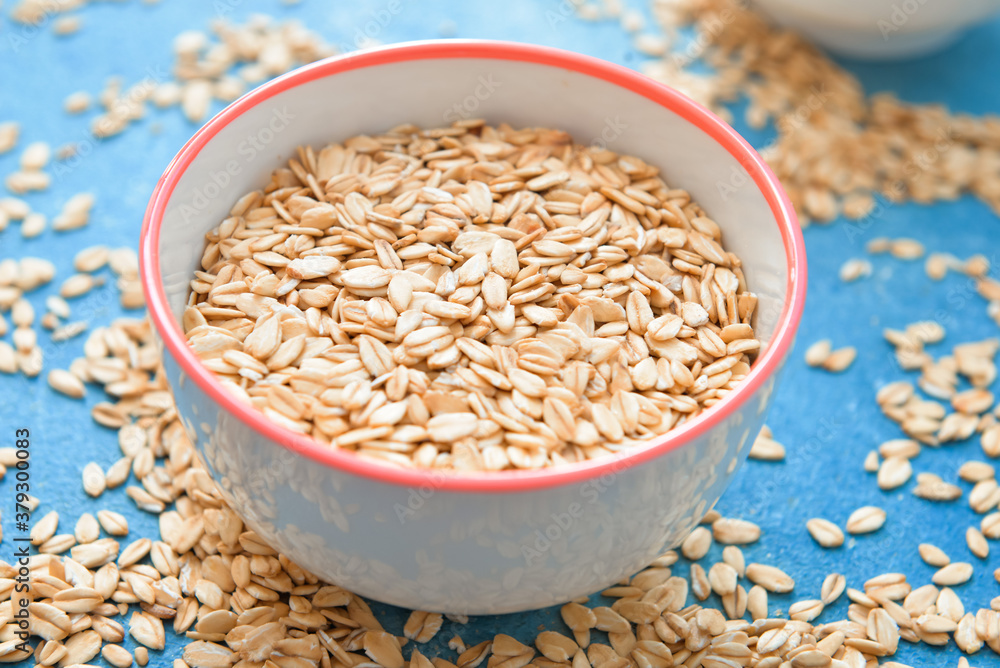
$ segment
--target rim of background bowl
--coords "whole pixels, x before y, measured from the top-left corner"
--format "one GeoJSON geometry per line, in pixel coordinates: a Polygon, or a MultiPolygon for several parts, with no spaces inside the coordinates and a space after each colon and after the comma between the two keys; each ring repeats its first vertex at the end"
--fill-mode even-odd
{"type": "Polygon", "coordinates": [[[617,473],[682,447],[716,426],[742,405],[778,369],[792,344],[804,305],[806,288],[806,255],[802,234],[792,205],[779,182],[761,157],[736,131],[711,112],[675,90],[627,68],[589,56],[550,47],[490,40],[432,40],[403,43],[337,56],[300,67],[245,94],[208,121],[179,151],[157,183],[146,211],[140,240],[140,267],[151,319],[171,356],[208,396],[260,435],[289,450],[324,465],[390,485],[450,492],[525,492],[582,482],[617,473]],[[787,275],[786,298],[772,341],[737,388],[704,414],[656,439],[605,458],[554,469],[461,473],[408,469],[368,460],[281,427],[232,395],[198,359],[168,307],[159,267],[159,235],[166,206],[185,170],[217,133],[238,117],[272,96],[314,80],[361,68],[415,60],[473,58],[526,62],[565,69],[597,78],[646,97],[704,131],[727,150],[745,168],[765,198],[780,230],[785,250],[787,275]]]}

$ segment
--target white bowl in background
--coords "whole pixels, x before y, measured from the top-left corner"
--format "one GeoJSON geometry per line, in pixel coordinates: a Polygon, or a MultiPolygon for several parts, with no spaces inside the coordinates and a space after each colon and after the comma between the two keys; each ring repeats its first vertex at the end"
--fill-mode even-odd
{"type": "Polygon", "coordinates": [[[209,121],[177,155],[158,184],[148,208],[141,243],[142,274],[152,320],[163,345],[165,371],[182,420],[203,462],[230,504],[258,534],[305,569],[364,596],[405,607],[464,614],[502,613],[543,607],[595,592],[641,569],[668,548],[678,545],[722,494],[759,431],[800,318],[805,296],[805,250],[792,206],[762,159],[732,128],[684,96],[626,68],[573,53],[523,44],[471,41],[407,43],[311,63],[250,92],[209,121]],[[741,257],[749,286],[760,296],[755,331],[765,345],[744,382],[711,410],[663,436],[613,458],[550,470],[447,475],[374,463],[279,427],[226,391],[187,344],[180,323],[207,231],[220,223],[241,194],[257,188],[303,144],[316,146],[408,122],[434,128],[467,115],[519,126],[549,126],[569,130],[579,143],[604,142],[615,151],[639,156],[660,167],[667,183],[688,189],[722,227],[727,246],[741,257]]]}
{"type": "Polygon", "coordinates": [[[945,47],[956,40],[964,30],[1000,11],[1000,0],[748,0],[778,22],[797,31],[816,43],[844,56],[875,59],[899,59],[921,56],[945,47]]]}

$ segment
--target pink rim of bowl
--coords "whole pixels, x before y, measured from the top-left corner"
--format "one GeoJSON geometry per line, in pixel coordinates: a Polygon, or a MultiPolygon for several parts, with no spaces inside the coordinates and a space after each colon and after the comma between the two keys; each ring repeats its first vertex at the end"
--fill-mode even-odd
{"type": "Polygon", "coordinates": [[[141,278],[146,292],[150,317],[170,355],[213,401],[264,437],[320,464],[387,484],[418,488],[428,485],[437,491],[497,493],[525,492],[587,481],[644,463],[682,446],[713,429],[750,397],[778,368],[793,342],[805,301],[806,272],[804,240],[792,205],[779,182],[761,157],[736,131],[712,113],[680,93],[630,69],[592,57],[553,48],[518,43],[480,40],[448,40],[404,43],[336,57],[306,65],[254,89],[217,114],[192,137],[170,163],[155,188],[145,215],[140,244],[141,278]],[[787,279],[785,303],[769,347],[755,362],[749,375],[735,390],[702,415],[645,444],[609,457],[562,468],[457,474],[402,468],[373,462],[278,426],[228,392],[195,355],[169,308],[160,276],[159,236],[166,205],[185,170],[218,132],[245,112],[274,95],[314,80],[361,68],[414,60],[448,58],[474,58],[528,62],[578,72],[613,84],[650,99],[707,133],[741,163],[766,199],[780,229],[787,258],[787,279]]]}

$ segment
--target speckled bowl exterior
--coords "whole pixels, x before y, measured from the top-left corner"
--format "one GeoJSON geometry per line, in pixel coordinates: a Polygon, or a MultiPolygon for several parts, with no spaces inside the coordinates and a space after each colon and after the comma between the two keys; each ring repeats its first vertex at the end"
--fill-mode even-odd
{"type": "Polygon", "coordinates": [[[167,169],[149,204],[141,245],[142,274],[152,319],[163,346],[166,375],[187,431],[212,477],[247,526],[308,571],[364,596],[409,608],[468,614],[504,613],[544,607],[597,591],[644,567],[666,549],[676,546],[723,493],[762,425],[783,362],[790,349],[805,299],[805,251],[792,207],[759,155],[726,124],[682,95],[625,68],[577,54],[522,44],[476,41],[438,41],[405,44],[343,56],[306,66],[260,87],[221,112],[193,137],[167,169]],[[549,126],[569,130],[577,141],[637,155],[660,167],[669,184],[689,190],[722,227],[727,246],[742,258],[749,286],[760,296],[755,328],[764,345],[747,379],[715,407],[666,435],[612,458],[551,470],[449,475],[380,465],[283,429],[227,393],[187,345],[179,322],[188,298],[188,283],[200,259],[204,234],[223,220],[238,197],[257,187],[302,144],[317,145],[406,123],[435,127],[471,116],[518,126],[549,126]]]}

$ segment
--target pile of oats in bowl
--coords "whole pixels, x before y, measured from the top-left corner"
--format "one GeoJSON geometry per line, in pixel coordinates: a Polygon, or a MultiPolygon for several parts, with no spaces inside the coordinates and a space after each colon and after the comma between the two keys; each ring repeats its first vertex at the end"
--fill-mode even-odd
{"type": "Polygon", "coordinates": [[[487,126],[477,120],[434,129],[400,126],[378,136],[358,136],[316,151],[306,146],[264,188],[241,197],[226,220],[210,232],[182,322],[191,346],[227,387],[282,426],[365,456],[408,466],[462,470],[540,468],[604,456],[656,436],[710,408],[746,376],[760,344],[751,325],[757,298],[747,287],[739,258],[723,249],[721,229],[684,190],[670,189],[655,167],[638,158],[576,144],[565,131],[487,126]]]}

